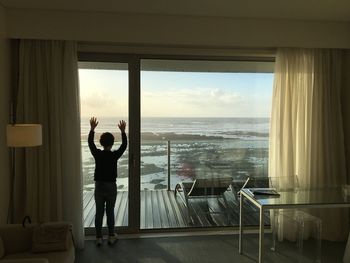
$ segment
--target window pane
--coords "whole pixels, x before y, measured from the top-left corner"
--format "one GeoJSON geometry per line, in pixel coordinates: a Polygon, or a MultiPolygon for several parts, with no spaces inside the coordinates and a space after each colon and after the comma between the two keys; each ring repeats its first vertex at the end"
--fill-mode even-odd
{"type": "Polygon", "coordinates": [[[273,62],[238,62],[166,60],[143,60],[141,76],[141,195],[141,212],[141,228],[201,227],[238,225],[238,197],[231,191],[226,191],[230,185],[237,187],[249,176],[267,178],[269,123],[273,77],[273,62]],[[178,184],[182,185],[178,190],[199,190],[188,195],[182,191],[174,197],[174,191],[178,184]],[[153,222],[149,223],[147,218],[153,218],[153,222]],[[171,174],[168,181],[168,170],[171,174]]]}
{"type": "MultiPolygon", "coordinates": [[[[95,209],[95,203],[93,195],[94,191],[94,177],[95,161],[88,147],[87,138],[90,128],[89,118],[96,117],[99,122],[95,130],[95,143],[98,148],[103,149],[99,142],[100,135],[104,132],[110,132],[114,135],[115,139],[112,150],[118,149],[121,143],[120,131],[117,125],[120,120],[125,120],[128,124],[128,64],[123,63],[79,62],[79,69],[80,92],[81,108],[81,135],[83,176],[84,206],[84,227],[94,227],[95,209]]],[[[118,162],[118,168],[117,187],[118,189],[115,210],[115,226],[128,226],[128,148],[118,162]]],[[[106,219],[105,216],[103,225],[106,226],[106,219]]],[[[128,134],[128,125],[125,132],[128,134]]]]}

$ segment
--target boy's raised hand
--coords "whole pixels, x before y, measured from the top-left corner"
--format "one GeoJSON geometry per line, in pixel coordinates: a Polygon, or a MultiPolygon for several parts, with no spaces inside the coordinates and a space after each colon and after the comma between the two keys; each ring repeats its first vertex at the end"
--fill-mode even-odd
{"type": "Polygon", "coordinates": [[[118,125],[118,126],[121,131],[121,132],[125,132],[126,124],[127,123],[123,120],[121,120],[118,125]]]}
{"type": "Polygon", "coordinates": [[[98,124],[98,122],[96,117],[92,117],[91,119],[90,117],[90,125],[91,131],[95,131],[93,130],[96,128],[98,124]]]}

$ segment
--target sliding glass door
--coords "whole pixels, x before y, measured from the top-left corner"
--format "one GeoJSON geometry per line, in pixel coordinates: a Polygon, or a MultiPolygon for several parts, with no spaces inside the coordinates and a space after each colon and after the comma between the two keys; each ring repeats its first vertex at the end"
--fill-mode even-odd
{"type": "MultiPolygon", "coordinates": [[[[141,196],[141,229],[211,227],[238,226],[238,199],[236,192],[248,176],[267,179],[269,123],[273,76],[273,62],[223,61],[144,59],[141,62],[141,176],[140,190],[141,196]]],[[[253,225],[258,222],[258,214],[249,219],[253,225]]]]}
{"type": "MultiPolygon", "coordinates": [[[[118,163],[118,191],[115,212],[115,222],[119,232],[135,233],[146,230],[164,229],[203,228],[234,226],[238,225],[238,198],[236,192],[248,176],[263,179],[267,177],[269,125],[274,63],[270,61],[212,61],[208,60],[152,59],[134,55],[90,54],[80,54],[79,68],[81,101],[82,156],[84,179],[84,224],[88,233],[94,233],[94,225],[95,207],[93,194],[94,186],[93,176],[94,170],[94,161],[87,144],[87,135],[89,131],[89,118],[93,116],[98,118],[99,124],[96,130],[95,142],[99,147],[99,136],[102,132],[111,131],[116,137],[115,150],[120,144],[120,133],[117,127],[118,120],[124,119],[127,123],[128,148],[118,163]]],[[[257,224],[258,219],[251,215],[247,222],[252,225],[257,224]]]]}
{"type": "MultiPolygon", "coordinates": [[[[121,133],[117,125],[121,119],[127,122],[126,134],[129,134],[129,107],[128,103],[129,83],[129,68],[128,63],[121,63],[115,62],[111,63],[103,62],[79,62],[80,95],[81,103],[81,134],[82,156],[83,180],[83,204],[84,228],[94,230],[95,209],[94,192],[94,181],[95,161],[89,149],[87,139],[90,129],[90,125],[89,121],[91,117],[97,117],[98,125],[95,130],[95,143],[97,147],[102,150],[99,140],[102,133],[109,132],[113,134],[115,139],[112,151],[118,149],[121,143],[121,133]]],[[[129,219],[129,151],[128,148],[118,162],[117,195],[115,210],[115,227],[127,227],[129,219]]],[[[106,226],[106,217],[104,217],[103,226],[106,226]]]]}

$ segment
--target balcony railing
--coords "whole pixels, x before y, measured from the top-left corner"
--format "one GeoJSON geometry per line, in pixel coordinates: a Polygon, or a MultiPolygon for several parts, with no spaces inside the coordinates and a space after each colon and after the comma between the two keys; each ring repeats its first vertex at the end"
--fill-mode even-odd
{"type": "MultiPolygon", "coordinates": [[[[141,212],[140,216],[141,228],[176,228],[189,227],[230,226],[238,225],[238,217],[239,211],[237,202],[231,192],[227,191],[225,195],[228,201],[227,205],[220,201],[210,201],[212,206],[219,211],[227,210],[230,218],[229,222],[225,215],[207,215],[206,207],[200,204],[209,200],[199,200],[193,204],[194,215],[193,225],[187,222],[187,210],[181,199],[174,197],[174,187],[180,181],[192,181],[198,177],[230,175],[233,180],[240,180],[248,175],[267,177],[267,148],[250,149],[252,148],[225,149],[227,141],[183,141],[179,140],[147,141],[143,140],[141,147],[141,212]],[[154,174],[158,176],[150,180],[154,174]]],[[[116,226],[126,226],[128,221],[128,159],[128,151],[119,162],[118,192],[116,206],[116,226]]],[[[92,227],[94,223],[95,208],[93,194],[93,179],[94,163],[86,144],[84,165],[84,182],[88,182],[84,188],[84,227],[92,227]]],[[[249,224],[254,225],[258,223],[258,216],[250,216],[246,219],[249,224]]]]}

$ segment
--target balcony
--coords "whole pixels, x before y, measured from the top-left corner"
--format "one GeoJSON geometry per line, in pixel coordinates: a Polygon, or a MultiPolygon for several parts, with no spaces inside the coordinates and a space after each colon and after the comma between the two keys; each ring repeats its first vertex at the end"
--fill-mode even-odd
{"type": "MultiPolygon", "coordinates": [[[[192,221],[188,222],[187,209],[180,197],[174,197],[174,191],[162,190],[141,190],[141,219],[140,223],[141,229],[156,229],[177,228],[200,227],[214,227],[239,226],[239,207],[237,202],[229,189],[225,194],[227,201],[227,206],[222,199],[210,198],[196,198],[196,200],[191,200],[191,215],[192,221]],[[215,213],[208,213],[208,204],[211,212],[215,210],[215,213]]],[[[127,226],[128,222],[128,191],[119,191],[117,197],[115,209],[115,226],[127,226]]],[[[94,227],[95,208],[95,204],[93,195],[93,191],[84,191],[84,227],[94,227]]],[[[252,206],[250,212],[246,214],[244,219],[247,225],[258,225],[258,211],[252,206]]],[[[106,216],[102,225],[106,226],[106,216]]],[[[265,222],[268,222],[268,215],[267,213],[265,222]]]]}
{"type": "MultiPolygon", "coordinates": [[[[175,197],[174,193],[175,185],[181,181],[192,181],[197,178],[228,176],[232,178],[233,182],[236,180],[240,181],[248,175],[267,177],[267,167],[266,148],[247,149],[240,147],[234,148],[229,145],[230,141],[221,140],[201,141],[187,141],[181,140],[171,141],[144,140],[141,149],[141,183],[140,198],[141,202],[140,217],[140,229],[161,229],[174,228],[239,226],[239,205],[237,199],[229,188],[224,194],[227,202],[220,198],[200,198],[192,199],[190,207],[191,215],[189,220],[187,207],[179,196],[175,197]]],[[[126,152],[123,160],[119,164],[118,192],[115,209],[115,226],[128,226],[128,172],[127,159],[128,153],[126,152]]],[[[84,189],[84,227],[94,227],[95,205],[93,194],[93,185],[91,180],[94,166],[89,158],[85,170],[85,178],[90,178],[84,189]]],[[[253,210],[246,214],[245,222],[250,225],[258,225],[258,212],[253,210]]],[[[91,156],[86,144],[85,151],[87,156],[91,156]]],[[[102,223],[106,226],[106,217],[102,223]]]]}

